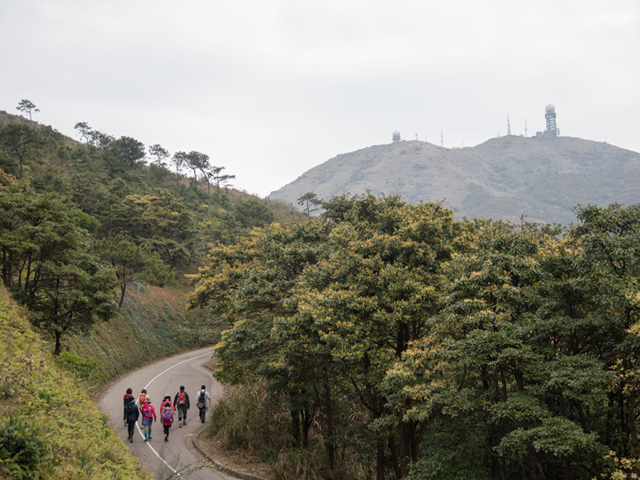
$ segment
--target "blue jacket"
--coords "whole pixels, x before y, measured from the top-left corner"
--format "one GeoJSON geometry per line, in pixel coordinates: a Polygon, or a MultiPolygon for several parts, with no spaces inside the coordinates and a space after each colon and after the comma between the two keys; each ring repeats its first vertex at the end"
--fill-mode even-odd
{"type": "Polygon", "coordinates": [[[128,421],[134,421],[134,422],[138,420],[140,414],[139,409],[135,401],[135,399],[131,399],[128,403],[125,404],[124,409],[124,415],[128,421]]]}

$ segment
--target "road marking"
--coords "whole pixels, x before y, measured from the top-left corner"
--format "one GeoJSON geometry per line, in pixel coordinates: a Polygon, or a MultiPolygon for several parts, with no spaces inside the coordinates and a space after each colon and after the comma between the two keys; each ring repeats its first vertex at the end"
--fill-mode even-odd
{"type": "MultiPolygon", "coordinates": [[[[195,357],[192,357],[186,360],[179,362],[160,373],[153,378],[148,383],[144,388],[148,388],[150,384],[154,381],[159,377],[165,373],[179,365],[207,355],[213,355],[209,352],[195,357]]],[[[151,445],[148,441],[147,445],[159,460],[163,462],[178,478],[183,478],[178,471],[177,471],[166,461],[165,461],[151,445]]],[[[144,437],[142,431],[138,423],[136,421],[136,425],[138,432],[143,439],[144,437]]]]}

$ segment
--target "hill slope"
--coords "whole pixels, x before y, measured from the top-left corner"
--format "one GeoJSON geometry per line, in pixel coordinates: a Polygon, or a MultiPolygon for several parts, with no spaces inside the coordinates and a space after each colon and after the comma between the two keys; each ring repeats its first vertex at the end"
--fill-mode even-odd
{"type": "Polygon", "coordinates": [[[450,149],[419,141],[402,141],[386,145],[374,146],[338,156],[308,171],[293,182],[270,194],[269,198],[294,203],[303,193],[312,192],[325,199],[346,193],[357,194],[369,189],[375,194],[398,194],[411,203],[423,201],[444,201],[445,205],[455,210],[457,217],[506,219],[514,221],[524,213],[530,221],[569,223],[574,218],[570,209],[577,204],[639,203],[640,199],[640,154],[603,143],[569,137],[547,138],[528,138],[512,135],[489,140],[475,147],[450,149]]]}
{"type": "Polygon", "coordinates": [[[120,438],[107,425],[107,419],[74,379],[58,371],[47,347],[32,330],[19,308],[9,299],[9,295],[4,288],[0,288],[0,336],[3,340],[0,356],[3,371],[0,380],[0,478],[93,479],[120,478],[150,479],[136,459],[130,454],[120,438]]]}

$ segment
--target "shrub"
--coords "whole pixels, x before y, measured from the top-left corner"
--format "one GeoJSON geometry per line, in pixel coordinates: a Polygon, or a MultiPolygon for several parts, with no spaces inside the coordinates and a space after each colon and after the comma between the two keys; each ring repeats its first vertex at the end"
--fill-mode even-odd
{"type": "Polygon", "coordinates": [[[108,380],[108,376],[100,360],[93,358],[84,357],[72,352],[63,352],[54,359],[57,364],[71,372],[78,378],[96,384],[107,381],[108,380]]]}
{"type": "Polygon", "coordinates": [[[18,479],[27,478],[46,478],[56,471],[59,460],[51,454],[51,446],[42,437],[42,433],[39,429],[30,427],[23,421],[11,415],[8,423],[0,423],[0,474],[18,479]]]}

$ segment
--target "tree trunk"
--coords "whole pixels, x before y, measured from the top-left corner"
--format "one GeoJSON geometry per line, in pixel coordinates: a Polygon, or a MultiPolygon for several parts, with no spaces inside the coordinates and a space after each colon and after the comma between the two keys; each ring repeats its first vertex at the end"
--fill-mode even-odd
{"type": "Polygon", "coordinates": [[[126,292],[126,282],[122,282],[124,283],[121,283],[121,296],[119,301],[118,310],[119,311],[121,310],[124,300],[126,292]]]}
{"type": "Polygon", "coordinates": [[[383,438],[379,438],[377,441],[377,450],[376,473],[376,480],[385,480],[384,476],[385,470],[385,447],[383,438]]]}
{"type": "Polygon", "coordinates": [[[308,446],[309,430],[311,425],[312,417],[311,413],[309,412],[308,408],[305,408],[302,413],[302,447],[306,449],[308,446]]]}
{"type": "Polygon", "coordinates": [[[291,432],[293,440],[293,447],[300,447],[300,433],[301,428],[300,417],[300,413],[291,409],[290,413],[291,417],[291,432]]]}
{"type": "Polygon", "coordinates": [[[325,383],[325,404],[327,419],[327,429],[325,441],[325,446],[327,455],[328,467],[328,472],[329,478],[334,478],[335,459],[334,431],[332,406],[330,390],[328,379],[328,374],[326,374],[325,383]]]}
{"type": "Polygon", "coordinates": [[[409,464],[411,453],[411,447],[408,432],[408,425],[404,423],[400,420],[398,425],[399,451],[399,466],[400,472],[403,477],[407,475],[409,470],[409,464]]]}
{"type": "Polygon", "coordinates": [[[394,437],[389,435],[388,439],[388,443],[391,454],[391,461],[392,467],[394,471],[396,479],[400,479],[403,478],[404,474],[401,469],[399,460],[398,449],[396,445],[394,437]]]}
{"type": "Polygon", "coordinates": [[[62,333],[58,330],[55,330],[55,343],[54,356],[58,356],[61,352],[61,337],[62,333]]]}

